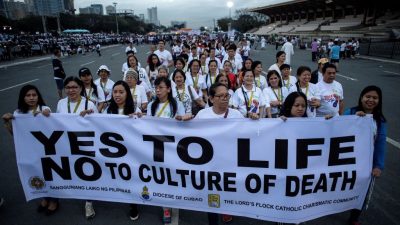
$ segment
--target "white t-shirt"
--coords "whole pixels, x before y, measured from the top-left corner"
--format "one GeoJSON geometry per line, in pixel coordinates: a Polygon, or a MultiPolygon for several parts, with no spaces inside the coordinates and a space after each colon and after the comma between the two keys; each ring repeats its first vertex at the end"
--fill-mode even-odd
{"type": "Polygon", "coordinates": [[[338,116],[339,114],[339,102],[344,99],[342,86],[339,82],[335,81],[331,83],[327,83],[323,81],[316,83],[316,85],[320,91],[321,105],[317,110],[317,116],[323,116],[327,115],[338,116]]]}
{"type": "Polygon", "coordinates": [[[178,56],[181,54],[182,50],[182,48],[178,45],[174,45],[172,48],[173,55],[174,53],[177,57],[178,56]]]}
{"type": "MultiPolygon", "coordinates": [[[[47,106],[38,106],[35,111],[38,112],[42,112],[47,109],[48,110],[51,112],[51,109],[47,106]]],[[[17,109],[18,110],[15,110],[13,114],[15,115],[20,114],[25,114],[23,113],[17,109]]],[[[35,110],[30,110],[26,113],[29,114],[33,114],[33,111],[35,110]]]]}
{"type": "Polygon", "coordinates": [[[140,85],[136,85],[135,89],[131,88],[130,90],[134,101],[136,106],[140,107],[144,103],[148,103],[148,101],[145,89],[144,87],[140,85]]]}
{"type": "Polygon", "coordinates": [[[243,55],[243,56],[248,57],[249,55],[250,49],[249,45],[244,46],[242,47],[243,55]]]}
{"type": "MultiPolygon", "coordinates": [[[[321,99],[320,96],[319,88],[314,84],[309,82],[308,85],[309,85],[308,88],[301,88],[301,90],[300,91],[306,95],[307,99],[307,101],[311,101],[313,99],[321,99]]],[[[307,104],[307,116],[310,117],[316,117],[316,110],[315,108],[310,106],[310,104],[307,104]]],[[[296,85],[294,85],[289,91],[289,93],[298,91],[296,85]]]]}
{"type": "Polygon", "coordinates": [[[297,81],[297,78],[294,76],[289,75],[289,79],[288,80],[284,80],[282,77],[283,86],[287,89],[288,93],[290,91],[293,86],[294,88],[297,81]]]}
{"type": "MultiPolygon", "coordinates": [[[[124,114],[124,110],[123,108],[119,108],[118,111],[118,115],[126,115],[124,114]]],[[[101,113],[104,114],[113,114],[111,113],[106,112],[108,111],[108,107],[101,113]]],[[[136,107],[135,112],[136,113],[143,112],[139,109],[141,108],[136,107]]]]}
{"type": "MultiPolygon", "coordinates": [[[[124,64],[123,62],[122,68],[123,69],[121,69],[123,74],[127,73],[126,72],[129,68],[127,62],[125,62],[124,64]]],[[[139,61],[138,64],[138,68],[141,68],[141,65],[139,61]]]]}
{"type": "MultiPolygon", "coordinates": [[[[270,88],[272,87],[266,87],[263,91],[264,97],[270,101],[268,102],[277,101],[278,101],[278,98],[283,103],[288,95],[289,93],[289,91],[285,88],[275,89],[277,90],[270,88]]],[[[278,107],[276,106],[270,106],[271,108],[271,114],[276,114],[280,112],[278,107]]]]}
{"type": "MultiPolygon", "coordinates": [[[[209,107],[199,111],[195,118],[196,119],[213,119],[224,118],[225,114],[226,113],[221,114],[217,114],[213,111],[213,107],[209,107]]],[[[236,109],[228,108],[228,113],[227,118],[244,118],[242,114],[237,110],[236,109]]]]}
{"type": "Polygon", "coordinates": [[[205,80],[206,87],[208,90],[211,86],[211,85],[215,83],[216,78],[218,74],[213,75],[207,74],[203,76],[205,80]]]}
{"type": "MultiPolygon", "coordinates": [[[[155,117],[165,118],[174,118],[175,116],[180,115],[181,116],[185,115],[185,110],[183,105],[179,100],[177,103],[177,110],[176,115],[173,117],[172,116],[172,106],[169,102],[164,108],[164,104],[166,103],[159,103],[155,112],[155,117]]],[[[151,107],[154,102],[154,101],[149,104],[148,103],[147,112],[147,116],[151,116],[151,107]]]]}
{"type": "Polygon", "coordinates": [[[127,46],[125,50],[125,53],[129,51],[133,51],[136,55],[137,51],[136,49],[133,45],[132,48],[129,46],[127,46]]]}
{"type": "Polygon", "coordinates": [[[270,71],[274,70],[278,72],[281,77],[281,73],[280,69],[276,63],[272,65],[271,65],[268,70],[269,71],[270,71]]]}
{"type": "Polygon", "coordinates": [[[258,76],[260,77],[255,77],[254,82],[256,86],[262,90],[268,86],[266,78],[262,75],[258,76]]]}
{"type": "Polygon", "coordinates": [[[260,88],[256,87],[253,84],[253,88],[251,90],[247,90],[243,85],[242,87],[244,88],[238,88],[235,92],[233,98],[233,105],[234,107],[239,109],[243,116],[247,116],[247,112],[246,101],[250,105],[250,109],[249,112],[255,113],[259,113],[259,108],[262,106],[266,106],[266,102],[265,97],[260,88]],[[243,93],[244,90],[245,96],[243,93]],[[245,97],[246,94],[246,99],[245,97]]]}
{"type": "Polygon", "coordinates": [[[196,91],[199,96],[202,96],[202,90],[207,88],[205,81],[205,76],[202,75],[198,73],[196,77],[193,77],[190,72],[186,72],[186,77],[185,84],[190,86],[194,87],[196,91]]]}
{"type": "Polygon", "coordinates": [[[70,102],[69,107],[68,106],[68,97],[67,97],[58,101],[57,108],[57,113],[65,113],[78,114],[85,110],[89,110],[93,110],[94,113],[98,113],[97,107],[95,106],[93,102],[89,101],[87,103],[87,108],[85,109],[85,97],[81,97],[81,100],[79,104],[77,103],[80,101],[74,102],[70,102]],[[75,109],[76,107],[76,111],[75,109]]]}
{"type": "Polygon", "coordinates": [[[100,88],[99,91],[103,91],[105,98],[106,101],[109,101],[111,98],[112,94],[112,90],[114,83],[115,82],[110,79],[108,79],[106,83],[102,83],[100,77],[93,82],[97,85],[101,87],[100,88]]]}
{"type": "Polygon", "coordinates": [[[167,50],[162,51],[158,50],[157,50],[153,53],[156,54],[158,56],[161,63],[163,65],[167,67],[168,67],[169,61],[172,61],[172,57],[171,53],[167,50]]]}
{"type": "Polygon", "coordinates": [[[194,88],[185,84],[185,88],[181,90],[178,90],[176,87],[172,89],[172,94],[174,98],[175,98],[177,102],[181,102],[183,105],[185,109],[185,113],[191,113],[192,111],[192,102],[195,100],[199,99],[200,97],[196,92],[194,88]],[[190,87],[193,97],[190,95],[189,89],[190,87]],[[178,97],[178,93],[179,91],[179,95],[178,97]]]}
{"type": "Polygon", "coordinates": [[[88,88],[90,89],[85,88],[85,96],[89,97],[89,100],[92,101],[97,107],[99,104],[100,103],[105,102],[105,96],[103,91],[102,90],[101,86],[97,85],[96,84],[97,92],[97,97],[94,93],[94,92],[93,88],[88,88]]]}

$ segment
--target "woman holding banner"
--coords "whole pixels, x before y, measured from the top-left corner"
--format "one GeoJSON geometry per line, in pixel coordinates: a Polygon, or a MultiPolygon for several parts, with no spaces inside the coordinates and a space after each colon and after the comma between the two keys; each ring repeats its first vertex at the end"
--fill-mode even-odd
{"type": "MultiPolygon", "coordinates": [[[[172,94],[171,81],[166,77],[159,77],[154,81],[155,86],[156,96],[154,100],[148,105],[147,110],[147,116],[150,116],[164,118],[170,118],[170,119],[174,118],[177,120],[189,120],[193,117],[191,114],[185,113],[185,109],[183,105],[180,101],[176,101],[172,94]]],[[[171,208],[166,208],[166,206],[163,210],[163,218],[162,216],[163,223],[171,223],[171,208]]]]}
{"type": "MultiPolygon", "coordinates": [[[[84,116],[88,114],[94,113],[98,113],[98,109],[92,101],[85,101],[88,99],[81,95],[82,91],[86,88],[83,83],[79,78],[70,76],[71,77],[66,78],[64,82],[64,89],[66,93],[67,97],[58,101],[57,108],[57,113],[79,114],[80,116],[84,116]]],[[[92,218],[96,215],[91,201],[86,201],[85,206],[85,217],[88,219],[92,218]]]]}
{"type": "MultiPolygon", "coordinates": [[[[45,103],[40,92],[35,86],[31,85],[26,85],[21,88],[19,95],[18,102],[18,108],[14,111],[14,115],[10,113],[7,113],[2,116],[6,129],[10,132],[11,136],[13,133],[11,120],[13,119],[15,114],[32,114],[35,116],[41,113],[43,115],[47,117],[49,116],[51,111],[49,107],[45,103]]],[[[43,198],[40,203],[37,209],[38,212],[45,212],[48,216],[53,214],[57,211],[58,207],[58,199],[54,198],[43,198]]],[[[5,200],[1,199],[0,201],[2,202],[5,200]]]]}
{"type": "Polygon", "coordinates": [[[100,86],[94,84],[92,75],[90,70],[89,69],[84,67],[79,70],[79,77],[82,81],[84,85],[84,87],[82,90],[81,95],[85,97],[85,101],[91,101],[96,105],[99,112],[101,112],[103,108],[105,103],[105,98],[103,90],[102,92],[100,86]]]}
{"type": "MultiPolygon", "coordinates": [[[[384,162],[386,146],[386,129],[387,123],[382,111],[382,92],[380,88],[376,86],[368,86],[362,90],[359,98],[358,105],[345,111],[344,115],[353,115],[364,116],[371,113],[374,121],[373,131],[374,137],[374,142],[373,167],[372,174],[373,178],[370,185],[366,199],[365,199],[363,208],[366,210],[368,206],[369,201],[372,194],[375,178],[380,177],[384,168],[384,162]]],[[[357,209],[353,209],[347,224],[352,225],[360,225],[359,218],[362,211],[357,209]]]]}
{"type": "Polygon", "coordinates": [[[267,79],[268,87],[266,87],[263,91],[264,96],[269,100],[271,106],[270,109],[270,115],[267,116],[270,118],[276,118],[279,116],[281,108],[285,100],[288,95],[288,91],[286,88],[282,88],[282,84],[281,77],[277,71],[273,70],[269,71],[268,70],[267,79]]]}
{"type": "Polygon", "coordinates": [[[264,95],[260,89],[254,85],[254,74],[252,70],[247,70],[244,74],[244,81],[242,87],[237,89],[233,97],[233,106],[241,112],[244,117],[249,118],[255,119],[259,118],[263,118],[265,107],[269,108],[269,102],[266,106],[266,101],[264,95]]]}
{"type": "Polygon", "coordinates": [[[307,117],[306,108],[307,110],[307,98],[304,93],[300,92],[293,92],[288,95],[283,104],[282,108],[280,112],[280,118],[285,121],[286,121],[287,118],[296,117],[307,117]]]}
{"type": "MultiPolygon", "coordinates": [[[[109,107],[103,112],[107,114],[112,114],[125,115],[131,117],[138,116],[136,117],[141,117],[141,112],[137,104],[135,104],[130,88],[126,82],[122,81],[117,81],[114,85],[112,89],[112,96],[109,107]]],[[[133,221],[138,220],[139,216],[138,208],[136,204],[130,204],[130,219],[133,221]]],[[[129,77],[132,70],[128,70],[126,77],[129,77]]]]}

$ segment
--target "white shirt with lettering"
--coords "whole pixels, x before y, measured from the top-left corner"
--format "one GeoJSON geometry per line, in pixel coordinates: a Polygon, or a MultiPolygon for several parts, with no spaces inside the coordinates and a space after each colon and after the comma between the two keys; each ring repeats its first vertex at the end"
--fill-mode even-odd
{"type": "Polygon", "coordinates": [[[338,116],[339,114],[339,102],[344,99],[343,90],[342,86],[339,82],[335,81],[331,83],[327,83],[323,81],[316,83],[316,86],[319,88],[321,101],[321,105],[317,110],[317,115],[318,117],[327,115],[338,116]]]}

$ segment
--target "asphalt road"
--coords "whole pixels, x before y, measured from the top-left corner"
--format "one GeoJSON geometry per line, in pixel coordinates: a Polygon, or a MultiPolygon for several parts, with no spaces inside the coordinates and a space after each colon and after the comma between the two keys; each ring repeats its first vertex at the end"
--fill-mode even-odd
{"type": "MultiPolygon", "coordinates": [[[[400,166],[398,162],[400,158],[400,122],[399,118],[400,112],[400,96],[398,92],[400,81],[400,64],[359,59],[353,60],[341,60],[337,79],[344,87],[345,104],[346,108],[356,105],[360,91],[366,86],[373,84],[381,87],[383,91],[383,111],[388,121],[388,133],[389,141],[386,152],[386,168],[382,176],[376,183],[373,199],[369,209],[362,215],[362,223],[366,225],[391,225],[400,224],[400,187],[400,166]]],[[[161,209],[158,207],[140,206],[140,219],[135,222],[130,221],[128,217],[129,206],[125,204],[102,202],[95,202],[96,217],[89,221],[84,218],[84,201],[78,200],[61,200],[61,209],[54,215],[49,217],[36,213],[37,201],[26,202],[19,179],[12,137],[4,129],[0,129],[0,157],[1,161],[0,170],[0,193],[6,200],[5,206],[0,209],[0,225],[47,224],[145,224],[161,224],[161,209]]],[[[49,59],[43,61],[28,63],[7,67],[7,63],[0,62],[0,114],[16,110],[19,90],[23,84],[30,83],[37,86],[40,90],[47,104],[55,111],[57,96],[55,83],[53,79],[51,62],[49,59]]],[[[121,66],[125,59],[124,51],[126,46],[120,45],[104,49],[100,58],[95,52],[84,55],[66,57],[62,59],[67,75],[78,75],[79,68],[86,65],[95,75],[99,65],[106,64],[112,70],[111,77],[114,81],[122,78],[121,66]]],[[[207,213],[181,210],[179,216],[179,224],[185,224],[198,225],[207,224],[207,213]]],[[[275,48],[270,46],[265,50],[255,50],[251,52],[251,58],[261,60],[265,70],[275,62],[275,48]]],[[[345,212],[340,214],[326,216],[306,223],[313,225],[321,224],[338,225],[345,224],[349,214],[345,212]]],[[[311,61],[311,52],[297,49],[291,63],[296,70],[299,65],[306,65],[315,70],[316,64],[311,61]]],[[[261,221],[242,217],[235,217],[231,225],[248,224],[274,224],[271,222],[261,221]]],[[[138,58],[142,65],[146,64],[145,58],[149,48],[148,46],[138,46],[138,58]]]]}

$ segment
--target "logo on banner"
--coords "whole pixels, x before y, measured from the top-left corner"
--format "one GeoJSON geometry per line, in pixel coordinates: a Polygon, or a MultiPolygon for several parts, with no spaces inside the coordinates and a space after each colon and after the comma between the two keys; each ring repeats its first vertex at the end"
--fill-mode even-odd
{"type": "Polygon", "coordinates": [[[144,200],[149,201],[150,199],[150,195],[148,191],[148,187],[146,186],[144,186],[141,193],[141,199],[144,200]]]}
{"type": "Polygon", "coordinates": [[[209,207],[218,208],[220,208],[220,195],[218,194],[208,194],[208,203],[209,207]]]}
{"type": "Polygon", "coordinates": [[[44,179],[41,178],[37,176],[36,176],[29,178],[29,186],[34,189],[39,190],[43,189],[46,186],[45,183],[44,179]]]}

